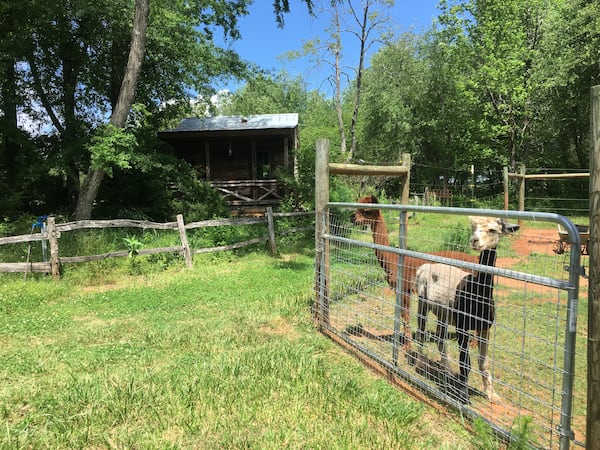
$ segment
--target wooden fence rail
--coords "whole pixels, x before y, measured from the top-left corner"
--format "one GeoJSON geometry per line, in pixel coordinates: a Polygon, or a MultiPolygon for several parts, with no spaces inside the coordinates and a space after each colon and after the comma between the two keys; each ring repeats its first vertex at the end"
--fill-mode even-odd
{"type": "MultiPolygon", "coordinates": [[[[100,220],[86,220],[56,224],[54,217],[48,217],[45,231],[35,234],[27,234],[0,238],[0,245],[6,244],[27,243],[39,241],[48,241],[50,249],[50,260],[46,262],[40,262],[10,263],[0,262],[0,272],[43,273],[52,273],[55,278],[59,278],[61,264],[70,263],[78,263],[94,261],[117,257],[126,257],[131,253],[127,250],[117,251],[94,255],[72,256],[59,256],[59,247],[58,243],[62,233],[76,230],[114,228],[130,228],[179,231],[181,245],[166,247],[142,249],[137,252],[138,255],[148,255],[166,253],[178,253],[182,255],[188,268],[192,266],[192,255],[204,253],[232,250],[259,243],[268,241],[272,252],[277,253],[276,240],[275,219],[306,216],[314,216],[314,211],[285,213],[276,213],[268,206],[264,217],[252,218],[218,219],[193,222],[185,224],[181,214],[177,216],[177,221],[162,223],[148,221],[124,219],[100,220]],[[210,227],[252,225],[265,223],[268,227],[268,232],[266,236],[256,238],[227,245],[205,248],[191,249],[187,237],[187,230],[210,227]]],[[[281,236],[297,232],[312,230],[312,227],[293,227],[280,232],[276,235],[281,236]]]]}
{"type": "MultiPolygon", "coordinates": [[[[525,211],[525,202],[526,188],[525,184],[526,180],[550,180],[561,179],[590,178],[590,172],[568,173],[540,174],[526,174],[526,169],[525,165],[519,165],[519,173],[510,173],[508,167],[504,166],[503,173],[504,199],[504,209],[508,211],[509,203],[509,179],[513,179],[517,180],[518,186],[518,211],[525,211]]],[[[522,221],[519,222],[522,226],[522,221]]]]}

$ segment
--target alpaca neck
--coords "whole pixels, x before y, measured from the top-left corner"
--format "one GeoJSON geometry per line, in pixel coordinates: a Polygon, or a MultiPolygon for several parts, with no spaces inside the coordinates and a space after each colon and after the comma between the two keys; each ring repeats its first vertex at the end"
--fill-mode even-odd
{"type": "Polygon", "coordinates": [[[374,243],[385,246],[389,246],[389,240],[386,225],[382,214],[379,212],[378,218],[373,224],[372,229],[373,235],[373,239],[374,243]]]}
{"type": "MultiPolygon", "coordinates": [[[[377,249],[374,251],[380,265],[384,270],[386,274],[386,278],[390,286],[394,287],[396,283],[394,272],[394,259],[396,255],[392,253],[377,249]]],[[[377,219],[372,225],[373,239],[374,243],[379,245],[386,246],[390,246],[385,222],[383,216],[380,211],[377,219]]]]}
{"type": "MultiPolygon", "coordinates": [[[[497,255],[495,248],[483,250],[480,254],[479,259],[479,264],[487,266],[494,267],[496,263],[496,259],[497,255]]],[[[493,276],[492,274],[480,271],[477,276],[476,281],[480,287],[491,288],[493,284],[493,276]]]]}

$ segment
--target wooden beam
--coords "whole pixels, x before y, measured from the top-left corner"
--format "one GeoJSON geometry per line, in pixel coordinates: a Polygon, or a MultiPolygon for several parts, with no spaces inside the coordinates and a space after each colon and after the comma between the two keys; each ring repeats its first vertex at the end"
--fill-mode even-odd
{"type": "Polygon", "coordinates": [[[408,174],[410,169],[405,166],[385,166],[363,165],[359,165],[335,163],[329,163],[329,174],[354,175],[368,175],[391,176],[399,176],[408,174]]]}
{"type": "Polygon", "coordinates": [[[402,153],[402,161],[403,165],[395,168],[398,169],[402,169],[401,175],[406,175],[401,179],[402,191],[402,204],[407,205],[409,204],[410,190],[410,175],[411,157],[411,153],[402,153]]]}
{"type": "Polygon", "coordinates": [[[27,263],[0,263],[0,272],[5,272],[16,273],[20,272],[43,273],[49,273],[52,271],[50,262],[31,262],[27,263]]]}
{"type": "Polygon", "coordinates": [[[269,241],[272,255],[277,255],[277,251],[275,235],[275,228],[273,215],[273,211],[272,207],[266,207],[266,213],[268,225],[269,241]]]}
{"type": "Polygon", "coordinates": [[[183,249],[183,254],[186,265],[188,268],[192,268],[192,260],[188,241],[184,222],[182,213],[176,216],[177,221],[179,234],[183,249]]]}
{"type": "Polygon", "coordinates": [[[539,180],[548,179],[559,179],[582,178],[589,178],[591,173],[585,173],[567,173],[545,174],[532,174],[526,175],[522,174],[510,173],[508,175],[509,178],[524,179],[531,180],[535,179],[539,180]]]}
{"type": "Polygon", "coordinates": [[[331,171],[331,167],[329,163],[329,149],[330,143],[328,139],[319,138],[316,142],[315,169],[315,237],[316,253],[315,258],[316,270],[316,274],[314,319],[319,326],[329,325],[329,300],[328,296],[329,260],[329,246],[328,241],[324,241],[322,247],[323,234],[328,231],[329,223],[326,206],[329,201],[329,174],[331,171]]]}
{"type": "Polygon", "coordinates": [[[60,277],[60,266],[59,251],[58,240],[60,236],[60,232],[56,231],[55,221],[55,217],[48,217],[47,222],[47,232],[50,245],[50,254],[51,272],[54,280],[58,280],[60,277]]]}

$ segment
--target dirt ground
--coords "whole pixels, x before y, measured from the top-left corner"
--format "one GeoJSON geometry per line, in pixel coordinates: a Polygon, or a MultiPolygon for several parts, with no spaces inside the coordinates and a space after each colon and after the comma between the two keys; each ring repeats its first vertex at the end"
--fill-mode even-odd
{"type": "Polygon", "coordinates": [[[520,255],[525,256],[529,255],[531,253],[554,253],[554,251],[557,247],[559,237],[557,229],[523,229],[520,233],[518,238],[513,241],[512,246],[513,250],[520,255]]]}
{"type": "MultiPolygon", "coordinates": [[[[565,264],[568,260],[567,253],[560,255],[556,253],[559,246],[559,237],[558,230],[554,228],[550,229],[543,229],[525,228],[520,230],[518,236],[511,240],[511,248],[519,256],[512,258],[498,258],[497,267],[509,268],[516,263],[522,258],[526,258],[532,254],[553,256],[558,258],[565,257],[565,264]]],[[[588,279],[582,277],[580,280],[580,291],[581,295],[587,295],[588,279]]],[[[588,260],[587,255],[582,255],[581,260],[581,264],[587,272],[588,260]]],[[[567,246],[565,250],[567,252],[571,249],[567,246]]]]}

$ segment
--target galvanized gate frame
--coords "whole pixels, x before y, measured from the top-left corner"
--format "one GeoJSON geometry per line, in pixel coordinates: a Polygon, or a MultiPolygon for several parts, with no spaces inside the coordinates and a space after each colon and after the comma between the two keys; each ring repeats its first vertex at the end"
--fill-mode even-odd
{"type": "MultiPolygon", "coordinates": [[[[465,262],[459,262],[442,257],[406,250],[407,224],[407,213],[427,213],[500,217],[508,221],[521,220],[557,223],[566,230],[571,248],[569,265],[564,268],[569,272],[569,281],[564,281],[495,267],[484,270],[490,273],[559,289],[567,292],[567,312],[563,359],[561,415],[557,431],[560,437],[560,449],[568,449],[574,436],[571,426],[572,412],[579,285],[579,278],[584,272],[580,264],[581,246],[580,235],[575,225],[566,217],[551,213],[507,211],[503,210],[414,206],[410,205],[397,205],[329,202],[325,206],[322,217],[316,222],[322,225],[316,229],[316,285],[315,318],[319,327],[325,334],[334,335],[368,357],[388,371],[401,379],[414,381],[407,372],[397,366],[400,337],[401,288],[396,290],[395,314],[393,337],[393,351],[391,362],[350,341],[329,325],[329,243],[334,242],[345,243],[392,252],[398,254],[398,266],[402,267],[404,256],[412,256],[440,263],[451,263],[466,270],[474,270],[478,265],[465,262]],[[329,230],[329,212],[332,208],[347,209],[368,208],[397,211],[399,215],[399,248],[387,247],[367,242],[357,241],[334,235],[329,230]]],[[[473,412],[448,397],[447,401],[463,411],[466,416],[478,416],[473,412]]],[[[507,439],[511,439],[511,433],[490,422],[495,431],[507,439]]],[[[402,286],[403,270],[398,270],[397,286],[402,286]]],[[[424,383],[420,388],[429,390],[424,383]]]]}

